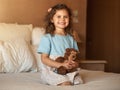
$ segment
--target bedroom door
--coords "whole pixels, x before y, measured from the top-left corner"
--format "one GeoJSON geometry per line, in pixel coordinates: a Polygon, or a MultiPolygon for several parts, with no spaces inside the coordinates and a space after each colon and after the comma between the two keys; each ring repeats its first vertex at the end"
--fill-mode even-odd
{"type": "Polygon", "coordinates": [[[116,72],[120,73],[120,40],[120,0],[88,0],[87,19],[87,37],[86,54],[86,58],[89,59],[102,59],[107,60],[106,71],[115,72],[116,72]]]}

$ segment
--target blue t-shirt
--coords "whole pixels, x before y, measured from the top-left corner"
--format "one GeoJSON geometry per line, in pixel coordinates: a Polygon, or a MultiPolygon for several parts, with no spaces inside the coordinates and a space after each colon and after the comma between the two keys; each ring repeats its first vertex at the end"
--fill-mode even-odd
{"type": "Polygon", "coordinates": [[[55,34],[56,35],[52,36],[49,34],[45,34],[42,38],[41,36],[41,40],[37,51],[39,53],[43,53],[51,55],[59,55],[63,56],[65,52],[65,49],[68,48],[73,48],[77,50],[78,50],[78,47],[76,42],[71,35],[68,34],[64,36],[55,34]]]}

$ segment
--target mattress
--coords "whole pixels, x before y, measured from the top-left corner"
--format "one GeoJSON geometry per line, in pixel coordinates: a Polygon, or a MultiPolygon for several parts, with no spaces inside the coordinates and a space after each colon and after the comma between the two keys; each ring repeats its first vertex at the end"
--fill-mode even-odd
{"type": "Polygon", "coordinates": [[[94,71],[82,69],[81,71],[80,69],[80,74],[84,82],[85,83],[77,85],[71,86],[52,86],[43,84],[43,82],[41,80],[40,76],[40,72],[28,73],[29,72],[23,73],[1,73],[0,76],[0,90],[120,90],[120,74],[114,73],[109,73],[101,71],[94,71]]]}

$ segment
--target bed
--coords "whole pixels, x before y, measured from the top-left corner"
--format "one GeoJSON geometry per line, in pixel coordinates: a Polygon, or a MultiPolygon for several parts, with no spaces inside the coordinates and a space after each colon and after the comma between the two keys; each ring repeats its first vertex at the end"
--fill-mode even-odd
{"type": "Polygon", "coordinates": [[[28,25],[23,25],[15,23],[13,24],[0,23],[0,90],[120,90],[120,74],[109,72],[88,70],[81,68],[79,72],[81,77],[83,81],[83,84],[76,85],[72,86],[55,86],[45,85],[41,80],[40,75],[41,75],[39,63],[40,63],[40,58],[38,54],[36,52],[40,39],[41,36],[44,35],[44,28],[38,27],[33,27],[32,24],[28,25]]]}
{"type": "Polygon", "coordinates": [[[16,73],[12,74],[14,73],[4,74],[0,74],[0,90],[120,90],[120,76],[119,74],[111,73],[107,73],[100,71],[96,71],[84,70],[84,69],[80,71],[80,73],[84,82],[83,84],[72,86],[51,86],[42,84],[42,81],[40,79],[40,74],[39,72],[33,73],[16,73]]]}

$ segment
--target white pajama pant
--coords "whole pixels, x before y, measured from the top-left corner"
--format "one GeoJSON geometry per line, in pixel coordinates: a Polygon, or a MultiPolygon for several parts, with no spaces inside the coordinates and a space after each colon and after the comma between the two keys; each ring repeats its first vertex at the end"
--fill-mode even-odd
{"type": "MultiPolygon", "coordinates": [[[[57,85],[64,82],[69,81],[72,83],[74,82],[74,77],[75,79],[76,74],[78,74],[78,71],[77,71],[70,73],[69,73],[65,75],[61,75],[56,73],[52,71],[45,71],[41,72],[41,78],[44,83],[50,85],[57,85]]],[[[80,76],[79,75],[79,77],[80,77],[80,76]]]]}

